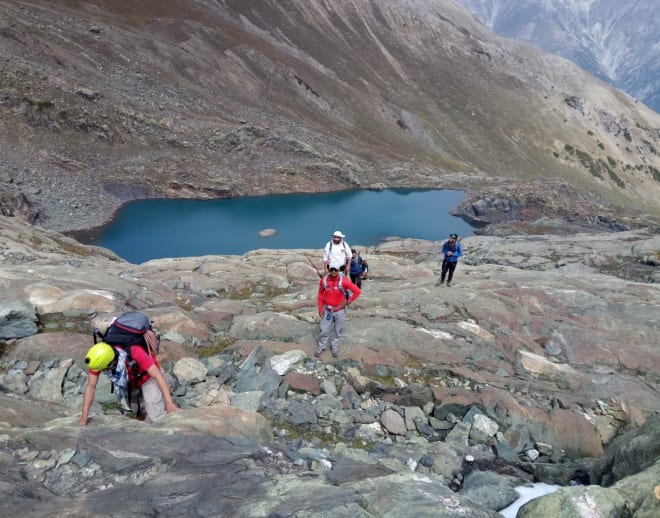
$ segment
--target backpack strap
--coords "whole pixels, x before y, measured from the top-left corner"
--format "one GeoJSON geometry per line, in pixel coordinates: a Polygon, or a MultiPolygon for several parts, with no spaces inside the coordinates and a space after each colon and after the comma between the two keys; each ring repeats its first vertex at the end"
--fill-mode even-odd
{"type": "MultiPolygon", "coordinates": [[[[338,288],[342,294],[346,294],[346,292],[343,287],[343,281],[344,275],[341,273],[338,274],[339,277],[338,288]]],[[[326,274],[323,278],[323,291],[325,292],[327,288],[327,279],[329,275],[330,274],[326,274]]]]}

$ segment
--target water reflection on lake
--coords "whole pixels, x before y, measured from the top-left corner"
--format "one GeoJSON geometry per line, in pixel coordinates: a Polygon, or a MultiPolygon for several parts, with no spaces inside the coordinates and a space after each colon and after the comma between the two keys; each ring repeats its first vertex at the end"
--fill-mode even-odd
{"type": "Polygon", "coordinates": [[[240,254],[259,248],[282,249],[309,248],[322,248],[334,230],[341,230],[350,245],[375,245],[389,237],[414,238],[433,240],[445,239],[452,231],[464,236],[473,234],[473,227],[461,219],[448,214],[465,198],[465,192],[449,190],[397,190],[375,191],[364,190],[321,194],[297,194],[215,200],[184,200],[156,199],[135,201],[125,205],[110,224],[92,232],[77,232],[74,236],[83,243],[98,245],[112,250],[126,260],[137,264],[153,258],[194,256],[217,254],[240,254]],[[265,229],[276,229],[274,235],[265,238],[258,234],[265,229]]]}

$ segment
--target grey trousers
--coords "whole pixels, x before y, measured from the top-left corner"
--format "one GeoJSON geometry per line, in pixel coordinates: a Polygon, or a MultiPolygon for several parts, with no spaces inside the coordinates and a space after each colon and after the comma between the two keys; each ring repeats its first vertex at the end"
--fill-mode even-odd
{"type": "Polygon", "coordinates": [[[339,345],[343,330],[346,314],[345,309],[334,312],[326,309],[320,323],[320,334],[317,352],[321,353],[326,349],[331,330],[334,332],[330,342],[332,352],[336,354],[339,352],[339,345]],[[330,314],[330,318],[328,319],[328,314],[330,314]]]}

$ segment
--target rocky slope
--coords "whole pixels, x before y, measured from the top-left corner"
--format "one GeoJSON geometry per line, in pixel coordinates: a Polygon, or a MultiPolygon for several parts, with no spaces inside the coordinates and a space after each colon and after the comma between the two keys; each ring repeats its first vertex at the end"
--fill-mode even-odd
{"type": "Polygon", "coordinates": [[[339,360],[312,358],[318,325],[315,304],[316,278],[305,257],[319,261],[319,250],[259,250],[240,256],[164,259],[136,265],[122,261],[106,250],[84,246],[58,233],[27,225],[16,218],[0,217],[1,288],[7,296],[0,305],[1,367],[0,489],[3,513],[39,516],[68,513],[78,516],[116,515],[378,516],[414,514],[420,516],[492,516],[516,497],[512,487],[533,480],[566,484],[573,478],[592,485],[563,489],[543,505],[537,501],[526,516],[552,515],[557,505],[576,517],[585,498],[598,511],[650,516],[657,511],[659,380],[659,284],[632,280],[626,272],[632,264],[646,268],[645,281],[658,277],[660,238],[650,229],[562,236],[475,236],[464,239],[465,254],[451,288],[436,286],[438,242],[393,241],[365,251],[373,274],[351,309],[339,360]],[[161,360],[172,378],[175,398],[184,410],[153,426],[118,415],[111,403],[115,397],[100,388],[94,418],[87,428],[76,427],[85,375],[80,361],[91,342],[90,330],[129,308],[149,313],[164,338],[161,360]],[[637,439],[615,439],[628,429],[637,439]]]}
{"type": "Polygon", "coordinates": [[[541,49],[567,58],[591,73],[637,98],[656,111],[660,113],[660,86],[657,81],[660,74],[660,62],[656,43],[660,38],[660,17],[655,0],[640,0],[633,2],[620,2],[609,0],[572,1],[560,0],[457,0],[486,25],[498,33],[530,43],[541,49]]]}
{"type": "Polygon", "coordinates": [[[3,213],[13,213],[21,205],[33,221],[53,229],[68,230],[92,226],[107,220],[122,202],[140,197],[213,197],[390,186],[460,188],[477,194],[485,187],[517,188],[518,180],[535,179],[533,194],[542,198],[553,192],[556,178],[570,186],[568,192],[595,193],[610,206],[657,214],[660,191],[660,116],[565,61],[494,35],[456,4],[447,0],[402,0],[397,2],[296,0],[291,2],[230,0],[181,2],[5,1],[0,1],[0,143],[0,185],[3,213]]]}

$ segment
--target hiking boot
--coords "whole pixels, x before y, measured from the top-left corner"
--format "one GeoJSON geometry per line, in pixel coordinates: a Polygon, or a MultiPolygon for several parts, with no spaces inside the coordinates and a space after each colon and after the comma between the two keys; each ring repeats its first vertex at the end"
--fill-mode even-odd
{"type": "Polygon", "coordinates": [[[336,358],[339,356],[339,352],[337,351],[332,351],[332,355],[335,359],[336,358]]]}
{"type": "Polygon", "coordinates": [[[451,282],[449,281],[448,280],[446,284],[449,288],[451,286],[451,282]]]}
{"type": "Polygon", "coordinates": [[[314,352],[314,356],[317,358],[319,358],[321,355],[322,351],[317,350],[314,352]]]}

